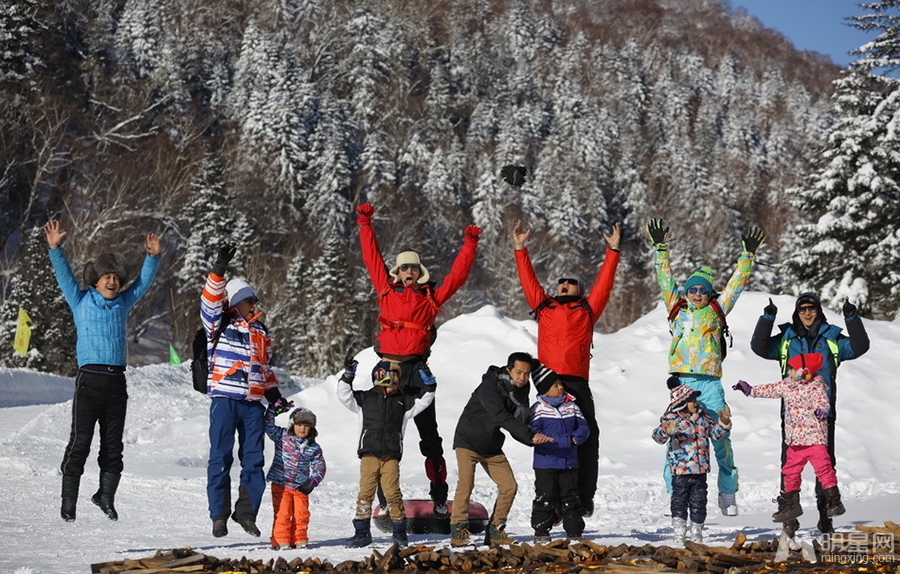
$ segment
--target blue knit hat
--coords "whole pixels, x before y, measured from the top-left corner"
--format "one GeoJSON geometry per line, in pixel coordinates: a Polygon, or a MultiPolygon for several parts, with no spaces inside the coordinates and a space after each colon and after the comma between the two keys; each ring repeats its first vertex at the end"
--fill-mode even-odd
{"type": "Polygon", "coordinates": [[[701,286],[707,289],[707,290],[711,297],[713,293],[713,288],[712,283],[714,271],[709,266],[704,266],[699,269],[690,276],[685,283],[684,286],[685,291],[687,291],[694,286],[701,286]]]}

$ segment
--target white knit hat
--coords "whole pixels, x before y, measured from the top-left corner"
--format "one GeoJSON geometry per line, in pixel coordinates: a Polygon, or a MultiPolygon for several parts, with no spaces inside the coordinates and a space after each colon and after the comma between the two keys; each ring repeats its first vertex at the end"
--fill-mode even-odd
{"type": "Polygon", "coordinates": [[[250,298],[258,298],[255,292],[248,282],[241,278],[236,278],[228,281],[225,288],[228,305],[233,307],[243,300],[250,298]]]}

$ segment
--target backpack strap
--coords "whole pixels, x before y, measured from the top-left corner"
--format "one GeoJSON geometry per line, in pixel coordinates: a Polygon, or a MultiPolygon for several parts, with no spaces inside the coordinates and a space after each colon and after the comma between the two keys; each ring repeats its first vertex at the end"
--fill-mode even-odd
{"type": "MultiPolygon", "coordinates": [[[[718,317],[722,326],[721,336],[723,344],[723,352],[725,348],[723,343],[727,337],[729,347],[733,347],[733,338],[730,333],[725,314],[717,297],[713,297],[709,299],[708,304],[713,310],[718,317]]],[[[686,308],[688,304],[687,300],[683,298],[679,298],[673,306],[668,316],[668,320],[670,324],[671,331],[671,324],[682,309],[686,308]]]]}
{"type": "MultiPolygon", "coordinates": [[[[547,296],[531,311],[531,313],[537,321],[541,311],[554,303],[562,305],[566,304],[565,302],[560,303],[553,297],[547,296]]],[[[586,310],[592,320],[593,318],[593,312],[588,301],[585,297],[581,297],[577,302],[577,306],[586,310]]]]}
{"type": "Polygon", "coordinates": [[[210,350],[208,363],[211,369],[214,358],[215,350],[222,335],[229,324],[231,323],[233,316],[232,314],[228,314],[226,319],[224,317],[216,331],[212,340],[213,345],[210,350]]]}

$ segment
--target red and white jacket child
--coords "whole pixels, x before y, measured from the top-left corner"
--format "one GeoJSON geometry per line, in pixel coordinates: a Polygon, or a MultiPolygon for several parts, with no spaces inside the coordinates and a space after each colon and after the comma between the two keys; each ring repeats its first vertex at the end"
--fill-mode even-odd
{"type": "Polygon", "coordinates": [[[773,521],[782,522],[792,520],[802,514],[799,502],[802,470],[808,461],[812,464],[826,498],[826,510],[829,517],[845,513],[841,503],[834,466],[827,450],[827,430],[826,423],[830,409],[825,380],[817,373],[822,367],[825,358],[818,352],[793,356],[788,362],[788,372],[785,378],[775,383],[753,386],[741,380],[732,388],[754,398],[782,398],[784,411],[784,441],[788,445],[785,461],[782,467],[783,483],[783,493],[778,497],[779,509],[773,516],[773,521]]]}

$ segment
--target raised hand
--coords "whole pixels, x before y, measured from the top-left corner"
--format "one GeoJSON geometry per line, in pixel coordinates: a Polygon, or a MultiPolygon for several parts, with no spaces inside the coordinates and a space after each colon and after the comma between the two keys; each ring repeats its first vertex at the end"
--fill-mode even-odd
{"type": "Polygon", "coordinates": [[[647,226],[647,230],[654,244],[654,245],[665,244],[667,236],[669,231],[669,227],[663,228],[663,219],[650,219],[647,226]]]}
{"type": "Polygon", "coordinates": [[[744,249],[751,254],[755,254],[760,245],[765,241],[765,233],[759,227],[751,227],[741,238],[744,249]]]}
{"type": "Polygon", "coordinates": [[[526,241],[531,234],[532,230],[523,231],[523,224],[521,220],[518,220],[514,228],[513,233],[513,238],[515,250],[519,250],[524,249],[526,241]]]}
{"type": "Polygon", "coordinates": [[[603,234],[604,238],[612,249],[617,250],[619,249],[621,238],[621,226],[619,222],[613,223],[612,231],[611,235],[603,234]]]}
{"type": "Polygon", "coordinates": [[[858,310],[857,306],[847,300],[842,307],[842,313],[845,318],[850,318],[858,315],[858,310]]]}
{"type": "Polygon", "coordinates": [[[477,243],[483,230],[479,227],[474,225],[470,225],[465,228],[464,234],[467,241],[472,241],[477,243]]]}
{"type": "Polygon", "coordinates": [[[237,249],[236,245],[224,241],[217,249],[217,258],[212,270],[214,274],[224,278],[228,264],[231,261],[235,254],[237,249]]]}
{"type": "Polygon", "coordinates": [[[289,401],[283,397],[279,397],[273,404],[273,410],[276,416],[289,411],[294,407],[294,401],[289,401]]]}
{"type": "Polygon", "coordinates": [[[61,223],[57,220],[50,220],[43,228],[49,246],[52,250],[58,248],[63,239],[66,235],[66,232],[61,229],[61,223]]]}
{"type": "Polygon", "coordinates": [[[154,257],[158,256],[161,251],[161,246],[160,237],[153,233],[149,233],[146,238],[145,244],[145,248],[148,254],[154,257]]]}
{"type": "Polygon", "coordinates": [[[764,307],[764,314],[767,315],[773,316],[773,317],[777,315],[777,309],[770,296],[768,305],[764,307]]]}
{"type": "Polygon", "coordinates": [[[357,220],[357,225],[367,225],[371,223],[371,220],[375,212],[375,207],[368,203],[357,206],[356,211],[358,215],[357,220]]]}
{"type": "Polygon", "coordinates": [[[731,424],[731,411],[730,406],[726,405],[722,410],[717,411],[717,415],[719,416],[719,420],[720,424],[724,427],[729,427],[731,424]]]}

